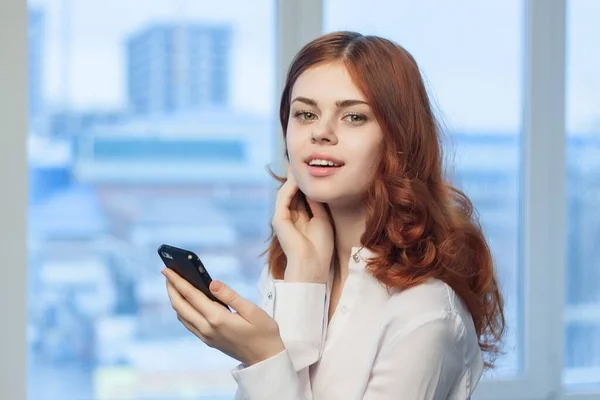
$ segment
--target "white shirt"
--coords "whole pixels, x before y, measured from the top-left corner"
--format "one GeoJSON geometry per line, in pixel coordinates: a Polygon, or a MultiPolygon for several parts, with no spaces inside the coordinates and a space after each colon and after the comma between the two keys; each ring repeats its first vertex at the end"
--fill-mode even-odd
{"type": "Polygon", "coordinates": [[[482,374],[484,364],[472,318],[462,301],[448,285],[436,279],[406,290],[388,290],[365,270],[365,260],[373,256],[368,249],[353,248],[349,266],[349,273],[336,309],[328,324],[329,300],[333,275],[327,284],[295,283],[273,280],[265,269],[259,284],[262,301],[261,307],[277,321],[286,350],[273,357],[248,367],[241,365],[231,372],[238,385],[236,399],[257,400],[386,400],[390,399],[419,400],[438,399],[465,400],[472,394],[482,374]]]}

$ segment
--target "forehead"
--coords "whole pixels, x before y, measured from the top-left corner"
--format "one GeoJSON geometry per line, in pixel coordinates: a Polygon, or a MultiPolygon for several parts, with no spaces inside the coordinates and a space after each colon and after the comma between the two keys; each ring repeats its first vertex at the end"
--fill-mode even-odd
{"type": "Polygon", "coordinates": [[[326,63],[308,69],[301,74],[296,81],[292,89],[292,98],[299,96],[307,97],[315,100],[318,102],[332,102],[349,99],[365,101],[364,97],[352,80],[347,68],[341,63],[326,63]]]}

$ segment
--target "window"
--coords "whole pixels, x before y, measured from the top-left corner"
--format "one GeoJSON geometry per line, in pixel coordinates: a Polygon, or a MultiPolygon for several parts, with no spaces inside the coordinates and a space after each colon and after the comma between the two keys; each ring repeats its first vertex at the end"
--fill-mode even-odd
{"type": "Polygon", "coordinates": [[[524,4],[519,0],[496,2],[461,1],[457,2],[428,1],[378,1],[365,8],[363,1],[327,0],[324,4],[324,28],[326,32],[337,30],[354,30],[366,34],[376,34],[392,39],[408,50],[420,65],[434,103],[438,105],[438,115],[446,126],[455,184],[466,192],[480,214],[480,219],[494,255],[506,303],[507,334],[504,350],[507,354],[499,359],[494,378],[510,378],[521,373],[523,355],[522,334],[522,269],[520,251],[520,158],[522,99],[522,72],[524,33],[524,4]]]}
{"type": "Polygon", "coordinates": [[[567,1],[567,73],[566,77],[567,179],[568,219],[566,277],[564,370],[563,380],[568,390],[577,390],[600,386],[600,215],[599,211],[600,199],[600,81],[600,58],[597,51],[600,44],[600,28],[597,23],[600,18],[600,3],[592,0],[567,1]]]}
{"type": "Polygon", "coordinates": [[[30,98],[29,169],[30,181],[29,218],[28,393],[30,399],[93,399],[187,398],[230,399],[236,386],[229,372],[238,362],[204,345],[180,324],[170,307],[157,248],[163,242],[197,251],[215,278],[223,279],[244,296],[256,301],[256,283],[269,226],[272,182],[264,167],[271,162],[274,143],[275,33],[275,5],[272,0],[215,2],[155,0],[124,7],[120,1],[30,0],[29,5],[30,98]]]}
{"type": "MultiPolygon", "coordinates": [[[[11,0],[0,2],[0,25],[16,35],[0,35],[2,53],[17,62],[0,63],[0,79],[12,90],[0,92],[5,146],[0,146],[3,180],[12,189],[3,194],[4,226],[0,237],[12,265],[22,265],[22,221],[18,216],[28,211],[27,335],[28,397],[32,399],[131,398],[230,398],[235,386],[227,372],[234,362],[204,347],[177,323],[168,307],[163,281],[155,278],[161,265],[154,251],[162,241],[196,249],[220,278],[228,279],[243,294],[253,300],[259,254],[268,227],[270,198],[263,166],[283,150],[276,127],[274,92],[298,48],[324,31],[351,29],[388,36],[407,48],[421,65],[453,146],[456,182],[474,200],[496,257],[509,307],[509,341],[499,369],[480,384],[474,397],[483,400],[551,398],[570,400],[597,399],[600,387],[598,238],[599,136],[598,29],[594,23],[600,14],[596,0],[497,1],[480,3],[474,0],[409,2],[317,0],[241,2],[230,0],[213,7],[208,2],[152,0],[140,7],[123,8],[121,2],[81,0],[29,0],[28,65],[24,61],[24,4],[11,0]],[[24,202],[22,157],[25,106],[21,93],[28,93],[28,201],[24,202]],[[28,88],[19,75],[28,70],[28,88]]],[[[15,398],[23,398],[24,379],[20,371],[25,361],[13,339],[24,337],[19,283],[25,280],[24,268],[5,268],[0,292],[16,302],[0,302],[5,321],[0,351],[11,356],[0,364],[1,387],[15,398]]]]}

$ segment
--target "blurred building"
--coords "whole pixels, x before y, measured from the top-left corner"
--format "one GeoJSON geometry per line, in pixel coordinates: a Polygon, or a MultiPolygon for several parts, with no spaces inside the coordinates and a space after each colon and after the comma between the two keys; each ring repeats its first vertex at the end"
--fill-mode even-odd
{"type": "Polygon", "coordinates": [[[230,26],[213,26],[202,24],[163,24],[151,26],[132,35],[126,42],[128,84],[127,88],[131,110],[136,114],[170,113],[188,109],[214,105],[226,105],[229,100],[230,65],[231,61],[232,34],[230,26]]]}

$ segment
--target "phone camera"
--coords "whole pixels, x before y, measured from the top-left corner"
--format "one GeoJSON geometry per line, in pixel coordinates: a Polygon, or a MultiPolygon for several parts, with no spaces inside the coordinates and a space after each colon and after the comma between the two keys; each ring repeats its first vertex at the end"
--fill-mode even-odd
{"type": "Polygon", "coordinates": [[[168,253],[163,251],[162,253],[161,251],[161,255],[165,258],[173,260],[172,259],[174,258],[168,253]]]}

